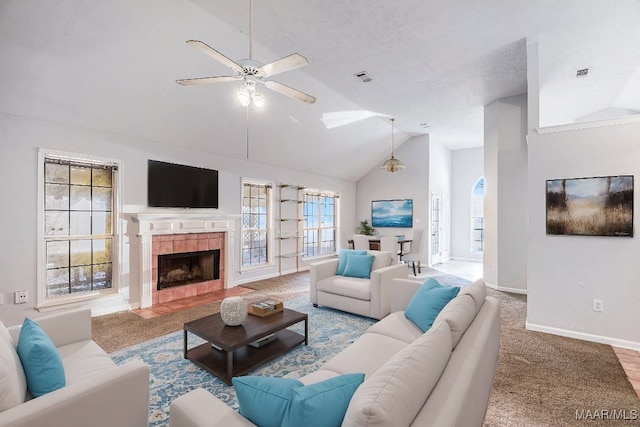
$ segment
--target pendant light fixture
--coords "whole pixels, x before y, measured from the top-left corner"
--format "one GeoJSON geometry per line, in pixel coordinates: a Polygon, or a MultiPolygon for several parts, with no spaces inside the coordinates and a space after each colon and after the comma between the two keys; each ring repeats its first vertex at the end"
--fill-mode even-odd
{"type": "Polygon", "coordinates": [[[383,163],[380,167],[380,169],[393,173],[399,171],[403,170],[406,166],[401,161],[395,158],[394,153],[394,118],[390,118],[391,123],[392,127],[391,138],[391,145],[392,149],[390,158],[383,163]]]}

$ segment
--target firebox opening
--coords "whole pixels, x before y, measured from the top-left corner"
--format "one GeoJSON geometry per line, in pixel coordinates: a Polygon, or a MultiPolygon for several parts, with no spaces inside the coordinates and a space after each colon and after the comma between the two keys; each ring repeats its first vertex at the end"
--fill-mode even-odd
{"type": "Polygon", "coordinates": [[[219,279],[220,277],[220,249],[215,250],[195,252],[158,255],[158,274],[157,289],[160,290],[172,287],[219,279]]]}

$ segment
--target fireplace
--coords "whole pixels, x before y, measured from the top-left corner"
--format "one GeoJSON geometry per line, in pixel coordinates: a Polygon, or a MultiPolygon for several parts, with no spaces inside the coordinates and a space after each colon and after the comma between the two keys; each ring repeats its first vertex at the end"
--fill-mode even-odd
{"type": "Polygon", "coordinates": [[[158,255],[157,291],[172,287],[198,283],[212,280],[216,280],[220,278],[220,249],[215,250],[158,255]]]}
{"type": "Polygon", "coordinates": [[[141,213],[133,216],[133,220],[138,223],[138,236],[140,236],[140,309],[185,298],[194,297],[227,288],[227,274],[232,264],[232,255],[234,251],[234,236],[239,216],[214,213],[168,213],[141,213]],[[186,260],[174,261],[174,257],[168,257],[171,266],[159,286],[160,278],[165,267],[158,264],[161,255],[178,255],[175,260],[186,256],[186,260]],[[202,252],[214,252],[213,258],[209,255],[203,258],[197,255],[197,259],[191,259],[192,254],[202,252]],[[213,263],[213,273],[205,273],[213,263]],[[168,281],[168,273],[175,270],[180,270],[174,272],[168,281]],[[201,269],[203,278],[197,277],[201,269]],[[193,268],[194,261],[198,264],[198,268],[193,268]]]}

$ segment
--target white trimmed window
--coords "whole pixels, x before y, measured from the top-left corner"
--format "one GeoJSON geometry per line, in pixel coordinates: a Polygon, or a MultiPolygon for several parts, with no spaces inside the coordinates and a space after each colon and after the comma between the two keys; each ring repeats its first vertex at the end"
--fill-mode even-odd
{"type": "Polygon", "coordinates": [[[38,270],[37,307],[44,307],[97,298],[117,291],[117,232],[118,204],[117,199],[119,161],[76,154],[39,150],[39,157],[38,270]]]}
{"type": "Polygon", "coordinates": [[[303,252],[305,257],[311,257],[331,254],[336,252],[337,207],[338,195],[331,193],[327,193],[311,190],[304,190],[304,208],[303,206],[304,217],[303,252]]]}
{"type": "Polygon", "coordinates": [[[271,229],[271,207],[272,185],[268,183],[252,181],[244,181],[243,186],[242,209],[242,269],[249,269],[262,267],[270,263],[270,252],[269,252],[271,229]]]}

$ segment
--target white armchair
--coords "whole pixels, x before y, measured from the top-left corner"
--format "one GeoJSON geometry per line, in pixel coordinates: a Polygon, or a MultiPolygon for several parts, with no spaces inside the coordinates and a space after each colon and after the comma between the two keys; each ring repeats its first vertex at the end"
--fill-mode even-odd
{"type": "Polygon", "coordinates": [[[377,319],[381,319],[390,313],[390,296],[393,286],[391,281],[395,278],[407,278],[407,271],[406,266],[399,264],[390,265],[391,261],[391,253],[384,251],[369,251],[369,254],[375,255],[370,278],[356,278],[337,275],[338,259],[332,259],[311,264],[310,269],[310,301],[316,306],[321,305],[348,312],[377,319]]]}
{"type": "MultiPolygon", "coordinates": [[[[91,338],[91,311],[86,309],[80,309],[35,319],[59,351],[65,371],[66,386],[36,398],[28,399],[23,403],[0,412],[0,426],[5,427],[89,426],[94,427],[111,427],[115,426],[144,427],[148,426],[149,408],[149,368],[141,360],[133,361],[117,366],[103,350],[91,338]]],[[[16,326],[8,328],[13,341],[12,345],[17,345],[20,327],[16,326]]]]}

